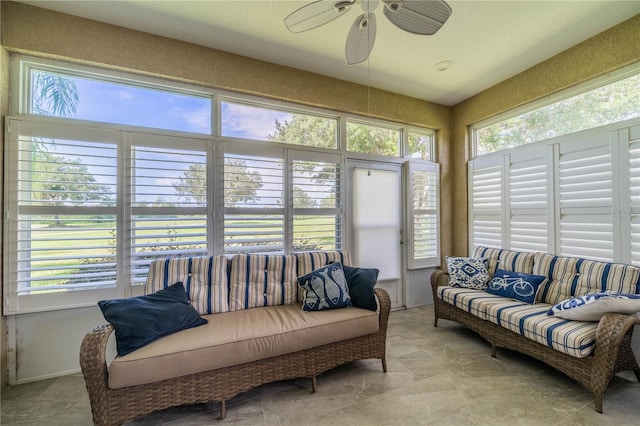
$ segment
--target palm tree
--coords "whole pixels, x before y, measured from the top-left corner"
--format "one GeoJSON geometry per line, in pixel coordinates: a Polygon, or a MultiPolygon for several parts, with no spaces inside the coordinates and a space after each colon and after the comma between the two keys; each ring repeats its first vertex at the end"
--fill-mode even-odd
{"type": "Polygon", "coordinates": [[[75,82],[72,78],[66,77],[43,71],[34,70],[32,76],[32,112],[36,114],[63,117],[72,117],[76,111],[76,105],[79,100],[79,94],[75,82]]]}

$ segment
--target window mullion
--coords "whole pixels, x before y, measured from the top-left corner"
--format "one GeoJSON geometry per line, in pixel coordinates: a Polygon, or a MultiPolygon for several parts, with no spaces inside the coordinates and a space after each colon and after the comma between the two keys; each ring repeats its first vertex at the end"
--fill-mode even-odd
{"type": "Polygon", "coordinates": [[[131,134],[126,132],[118,132],[118,154],[117,165],[119,178],[117,184],[117,209],[116,218],[117,239],[116,243],[118,264],[117,273],[118,278],[117,283],[117,290],[119,297],[132,296],[132,266],[131,262],[132,254],[132,237],[131,222],[132,218],[131,211],[133,191],[132,178],[132,163],[133,165],[132,151],[131,134]]]}

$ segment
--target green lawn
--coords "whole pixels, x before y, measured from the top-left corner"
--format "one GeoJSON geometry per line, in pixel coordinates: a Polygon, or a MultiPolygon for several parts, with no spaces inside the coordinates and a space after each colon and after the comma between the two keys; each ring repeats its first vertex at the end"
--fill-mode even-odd
{"type": "MultiPolygon", "coordinates": [[[[68,275],[98,271],[102,264],[115,262],[116,242],[115,222],[102,221],[96,222],[88,219],[76,220],[62,227],[52,225],[53,221],[32,222],[30,240],[31,257],[32,278],[31,287],[41,287],[66,284],[72,282],[68,275]],[[80,269],[80,266],[94,265],[88,269],[80,269]]],[[[206,232],[206,220],[179,221],[170,219],[165,221],[145,220],[135,221],[134,239],[137,254],[144,256],[146,251],[152,259],[167,250],[182,250],[187,251],[205,248],[206,232]],[[190,234],[185,236],[178,236],[178,234],[190,234]]],[[[294,247],[304,249],[331,249],[335,248],[334,217],[304,217],[296,218],[293,231],[295,236],[294,247]]],[[[245,235],[225,236],[225,244],[232,245],[234,240],[255,240],[255,243],[238,243],[249,248],[264,239],[282,240],[282,230],[270,227],[268,221],[252,220],[234,222],[235,227],[228,229],[229,233],[244,232],[245,235]]]]}

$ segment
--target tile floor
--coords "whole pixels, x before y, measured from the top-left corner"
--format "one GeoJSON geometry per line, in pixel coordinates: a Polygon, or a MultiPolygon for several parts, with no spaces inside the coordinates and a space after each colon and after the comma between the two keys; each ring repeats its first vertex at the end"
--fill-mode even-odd
{"type": "MultiPolygon", "coordinates": [[[[438,328],[434,328],[432,306],[392,312],[389,325],[387,352],[388,373],[383,374],[380,361],[373,360],[357,361],[325,373],[318,378],[318,392],[312,395],[309,380],[293,380],[265,385],[236,397],[227,403],[227,419],[217,420],[219,404],[213,403],[173,408],[132,420],[129,425],[429,425],[640,425],[640,387],[633,374],[624,373],[613,380],[605,397],[604,414],[595,413],[591,394],[565,376],[537,361],[514,352],[499,349],[497,358],[490,358],[490,346],[475,334],[452,322],[441,320],[438,328]]],[[[0,425],[90,425],[92,421],[88,399],[81,375],[77,374],[13,387],[2,391],[0,425]]]]}

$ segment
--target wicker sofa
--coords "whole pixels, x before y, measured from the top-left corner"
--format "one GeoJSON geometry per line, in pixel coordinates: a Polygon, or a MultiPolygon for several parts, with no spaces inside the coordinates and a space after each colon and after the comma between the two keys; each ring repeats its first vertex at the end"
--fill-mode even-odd
{"type": "Polygon", "coordinates": [[[110,324],[96,327],[85,336],[80,349],[80,361],[96,425],[115,425],[145,414],[173,406],[220,401],[220,418],[226,417],[226,400],[259,385],[280,380],[306,377],[311,379],[311,390],[316,391],[316,375],[352,360],[373,358],[382,359],[382,369],[386,372],[385,352],[387,323],[390,309],[389,295],[382,289],[374,288],[378,311],[356,308],[303,312],[300,304],[302,291],[297,290],[297,277],[335,261],[350,265],[350,253],[322,251],[287,256],[265,255],[236,255],[229,260],[225,256],[157,260],[151,264],[145,292],[150,293],[176,280],[182,281],[192,304],[209,323],[163,337],[124,356],[116,356],[109,364],[106,345],[114,329],[110,324]]]}
{"type": "Polygon", "coordinates": [[[634,326],[640,323],[640,313],[631,314],[605,313],[598,323],[567,320],[548,315],[549,308],[568,294],[578,296],[597,290],[623,293],[624,280],[631,291],[640,292],[640,270],[632,266],[556,256],[542,253],[527,253],[477,247],[471,258],[487,258],[489,277],[499,269],[548,277],[537,290],[535,304],[528,304],[479,290],[451,287],[447,271],[437,270],[430,276],[434,300],[436,328],[440,319],[452,320],[469,328],[491,343],[491,356],[496,357],[496,348],[504,348],[517,351],[542,361],[567,375],[594,394],[596,411],[602,412],[604,394],[612,377],[621,371],[632,370],[640,382],[640,368],[632,351],[631,342],[634,326]],[[575,335],[581,335],[574,348],[568,348],[564,346],[575,335]]]}

